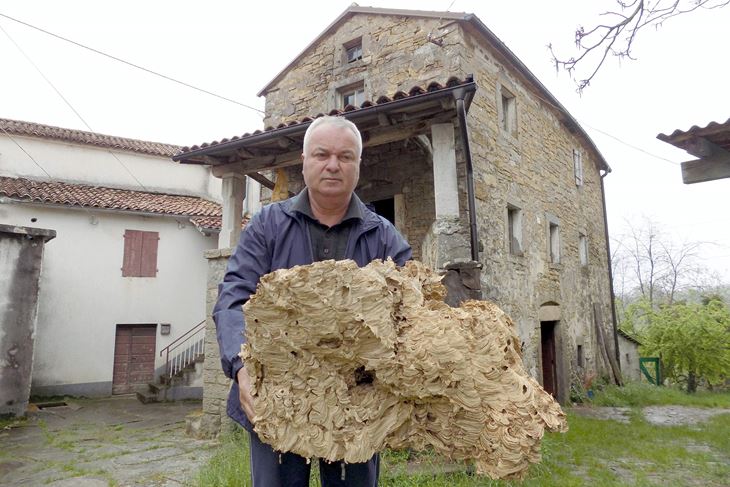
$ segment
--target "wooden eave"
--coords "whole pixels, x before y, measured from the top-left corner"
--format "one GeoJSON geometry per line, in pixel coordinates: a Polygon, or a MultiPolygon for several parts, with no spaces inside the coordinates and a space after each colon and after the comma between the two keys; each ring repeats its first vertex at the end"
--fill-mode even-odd
{"type": "Polygon", "coordinates": [[[657,138],[678,148],[684,150],[699,159],[683,162],[681,166],[683,182],[689,184],[711,181],[730,177],[730,119],[724,123],[713,122],[705,127],[694,126],[686,131],[675,130],[671,135],[658,134],[657,138]]]}
{"type": "MultiPolygon", "coordinates": [[[[431,124],[452,121],[457,118],[456,99],[464,98],[467,110],[476,89],[476,82],[470,81],[455,86],[353,110],[341,115],[358,125],[363,137],[363,148],[370,148],[430,133],[431,124]]],[[[301,164],[301,155],[304,135],[312,120],[308,119],[300,123],[295,123],[285,127],[277,128],[181,153],[172,158],[178,162],[190,164],[202,164],[211,166],[215,176],[220,177],[228,173],[250,175],[263,171],[301,164]]]]}

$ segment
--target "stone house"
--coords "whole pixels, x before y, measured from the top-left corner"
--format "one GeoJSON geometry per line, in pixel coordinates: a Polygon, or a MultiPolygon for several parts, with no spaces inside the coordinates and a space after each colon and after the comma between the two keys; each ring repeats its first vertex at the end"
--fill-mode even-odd
{"type": "MultiPolygon", "coordinates": [[[[4,349],[18,348],[19,343],[8,343],[21,335],[7,328],[31,329],[24,351],[32,353],[31,394],[101,396],[135,391],[165,371],[167,354],[159,354],[206,317],[204,297],[207,265],[203,252],[216,246],[221,217],[220,181],[212,176],[209,168],[174,164],[169,157],[180,149],[173,145],[130,139],[0,118],[0,222],[15,228],[27,227],[26,233],[55,232],[56,237],[45,245],[39,279],[36,324],[10,319],[10,312],[19,306],[17,294],[20,278],[3,286],[0,302],[0,341],[4,349]]],[[[17,268],[30,269],[28,258],[12,258],[3,251],[0,273],[7,278],[17,268]]],[[[186,392],[202,394],[202,377],[186,392]]]]}
{"type": "Polygon", "coordinates": [[[639,348],[642,344],[637,338],[618,328],[618,345],[620,353],[620,365],[623,379],[630,381],[640,381],[642,377],[640,369],[640,357],[639,348]]]}
{"type": "MultiPolygon", "coordinates": [[[[382,9],[353,6],[347,9],[259,92],[266,97],[265,129],[184,149],[173,158],[184,163],[208,165],[223,182],[224,215],[218,250],[209,252],[208,317],[230,248],[237,243],[245,174],[269,189],[285,186],[291,195],[302,189],[300,153],[304,133],[311,120],[320,114],[341,114],[356,123],[364,135],[364,149],[358,195],[395,223],[412,245],[415,257],[444,272],[452,301],[473,297],[493,300],[512,316],[521,335],[524,360],[529,371],[562,402],[568,400],[570,385],[582,371],[595,371],[600,375],[617,374],[616,337],[613,317],[603,179],[611,169],[580,125],[523,64],[476,16],[470,14],[382,9]]],[[[228,382],[218,370],[218,354],[212,320],[207,334],[204,430],[214,431],[220,423],[228,382]]]]}

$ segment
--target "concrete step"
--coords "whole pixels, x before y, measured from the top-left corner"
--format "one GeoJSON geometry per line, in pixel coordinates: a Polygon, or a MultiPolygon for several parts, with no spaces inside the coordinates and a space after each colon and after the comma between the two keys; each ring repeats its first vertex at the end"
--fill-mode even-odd
{"type": "Polygon", "coordinates": [[[137,398],[141,403],[146,404],[160,402],[157,394],[148,391],[146,392],[137,392],[136,394],[137,398]]]}

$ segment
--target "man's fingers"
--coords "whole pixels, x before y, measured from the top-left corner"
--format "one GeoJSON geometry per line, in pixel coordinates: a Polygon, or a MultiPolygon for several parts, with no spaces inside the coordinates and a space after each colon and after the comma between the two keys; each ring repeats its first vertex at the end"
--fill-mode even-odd
{"type": "Polygon", "coordinates": [[[239,370],[237,375],[239,391],[239,399],[243,410],[251,423],[253,423],[253,419],[255,415],[253,405],[253,399],[250,393],[250,379],[246,370],[243,368],[239,370]]]}

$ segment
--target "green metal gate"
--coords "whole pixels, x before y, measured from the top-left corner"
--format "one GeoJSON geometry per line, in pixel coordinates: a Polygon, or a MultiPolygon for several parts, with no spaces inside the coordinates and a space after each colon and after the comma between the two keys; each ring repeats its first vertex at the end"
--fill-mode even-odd
{"type": "Polygon", "coordinates": [[[662,383],[660,363],[660,359],[657,357],[643,357],[639,359],[640,369],[642,373],[647,379],[651,383],[655,385],[661,385],[662,383]]]}

